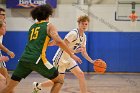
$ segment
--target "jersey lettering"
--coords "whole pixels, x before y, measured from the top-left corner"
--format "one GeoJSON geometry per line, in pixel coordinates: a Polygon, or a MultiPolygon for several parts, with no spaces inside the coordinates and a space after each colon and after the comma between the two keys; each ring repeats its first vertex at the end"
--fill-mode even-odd
{"type": "Polygon", "coordinates": [[[34,39],[37,39],[38,35],[38,34],[40,27],[35,27],[37,28],[34,28],[31,30],[30,41],[34,39]]]}
{"type": "Polygon", "coordinates": [[[81,47],[81,44],[80,43],[76,43],[73,48],[73,50],[75,50],[81,47]]]}

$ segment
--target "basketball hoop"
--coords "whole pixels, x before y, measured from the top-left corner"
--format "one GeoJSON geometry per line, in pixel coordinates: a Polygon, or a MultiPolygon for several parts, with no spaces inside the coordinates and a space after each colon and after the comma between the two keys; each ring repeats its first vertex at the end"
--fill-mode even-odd
{"type": "Polygon", "coordinates": [[[130,15],[129,17],[132,22],[135,22],[136,21],[138,17],[135,12],[131,14],[130,15]]]}
{"type": "Polygon", "coordinates": [[[132,4],[132,12],[129,17],[132,22],[135,22],[137,20],[138,16],[136,15],[135,8],[135,4],[137,3],[133,2],[132,2],[131,6],[132,4]]]}
{"type": "Polygon", "coordinates": [[[132,11],[132,12],[129,17],[131,21],[131,25],[133,28],[131,29],[134,29],[136,27],[137,23],[138,16],[136,15],[135,11],[132,11]]]}

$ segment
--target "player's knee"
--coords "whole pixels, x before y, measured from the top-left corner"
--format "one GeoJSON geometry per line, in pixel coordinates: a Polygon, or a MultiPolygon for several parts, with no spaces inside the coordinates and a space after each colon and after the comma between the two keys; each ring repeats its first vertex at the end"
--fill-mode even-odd
{"type": "Polygon", "coordinates": [[[76,76],[80,79],[84,79],[85,77],[84,73],[81,71],[77,73],[79,74],[76,76]]]}
{"type": "Polygon", "coordinates": [[[60,78],[54,81],[54,83],[64,84],[62,83],[64,83],[64,79],[60,78]]]}
{"type": "Polygon", "coordinates": [[[64,83],[64,79],[60,79],[59,78],[58,83],[63,84],[64,83]]]}

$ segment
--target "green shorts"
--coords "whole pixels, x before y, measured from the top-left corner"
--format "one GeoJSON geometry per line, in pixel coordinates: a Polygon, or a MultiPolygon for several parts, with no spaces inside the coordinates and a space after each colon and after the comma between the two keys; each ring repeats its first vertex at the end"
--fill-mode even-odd
{"type": "Polygon", "coordinates": [[[26,78],[32,71],[36,71],[37,72],[46,78],[51,79],[53,79],[58,76],[58,70],[54,67],[50,69],[47,68],[44,64],[42,60],[40,60],[38,64],[35,64],[35,62],[31,62],[23,61],[24,60],[20,61],[19,62],[16,69],[15,70],[13,74],[13,76],[16,76],[20,78],[26,78]]]}

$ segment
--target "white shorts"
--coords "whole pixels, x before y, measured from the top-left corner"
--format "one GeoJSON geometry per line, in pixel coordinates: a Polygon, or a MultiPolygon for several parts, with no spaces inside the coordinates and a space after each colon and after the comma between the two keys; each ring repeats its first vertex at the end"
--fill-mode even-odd
{"type": "Polygon", "coordinates": [[[0,62],[0,68],[6,67],[6,66],[5,62],[0,62]]]}
{"type": "Polygon", "coordinates": [[[53,64],[57,69],[58,67],[58,71],[60,74],[64,74],[66,71],[67,69],[69,71],[75,67],[78,66],[76,61],[71,58],[72,57],[65,58],[63,57],[64,56],[60,57],[60,59],[56,61],[54,57],[53,64]]]}
{"type": "MultiPolygon", "coordinates": [[[[0,62],[0,68],[6,67],[6,65],[4,61],[0,62]]],[[[1,50],[0,52],[0,58],[2,55],[1,50]]]]}

